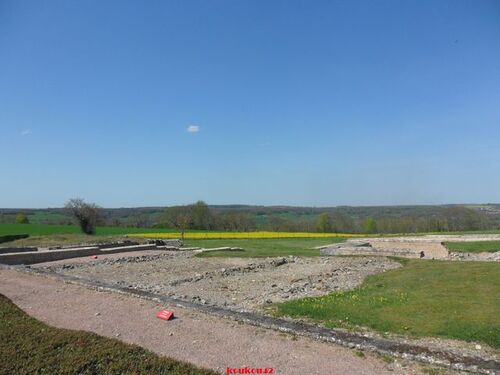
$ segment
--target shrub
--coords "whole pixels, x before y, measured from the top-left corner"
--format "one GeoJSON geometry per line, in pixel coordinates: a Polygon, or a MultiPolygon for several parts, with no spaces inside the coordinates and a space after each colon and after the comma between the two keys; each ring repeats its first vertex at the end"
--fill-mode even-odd
{"type": "Polygon", "coordinates": [[[29,220],[27,216],[23,213],[21,212],[16,215],[16,223],[21,224],[29,224],[29,220]]]}
{"type": "Polygon", "coordinates": [[[27,238],[30,236],[27,234],[17,234],[13,235],[4,235],[0,236],[0,243],[9,242],[14,241],[20,239],[27,238]]]}

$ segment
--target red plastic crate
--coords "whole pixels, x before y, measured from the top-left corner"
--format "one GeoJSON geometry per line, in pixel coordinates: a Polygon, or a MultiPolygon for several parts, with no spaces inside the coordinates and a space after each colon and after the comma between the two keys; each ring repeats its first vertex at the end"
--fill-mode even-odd
{"type": "Polygon", "coordinates": [[[174,314],[174,312],[170,310],[164,309],[162,310],[161,310],[157,313],[156,317],[163,320],[169,320],[173,318],[174,314]]]}

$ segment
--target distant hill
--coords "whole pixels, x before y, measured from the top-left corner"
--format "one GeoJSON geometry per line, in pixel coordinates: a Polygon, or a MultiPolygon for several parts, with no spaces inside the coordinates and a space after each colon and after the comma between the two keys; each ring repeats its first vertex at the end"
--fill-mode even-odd
{"type": "MultiPolygon", "coordinates": [[[[500,204],[470,204],[446,205],[373,206],[304,207],[296,206],[261,206],[232,204],[234,205],[208,205],[210,211],[215,215],[221,216],[244,215],[254,220],[256,229],[268,229],[313,230],[320,214],[327,212],[334,221],[343,221],[349,231],[362,231],[362,222],[368,218],[378,220],[380,229],[384,224],[387,232],[391,232],[393,225],[412,220],[405,225],[410,229],[417,223],[443,217],[443,215],[454,216],[453,212],[468,212],[456,210],[466,209],[478,216],[482,221],[482,226],[487,229],[496,229],[500,227],[500,204]]],[[[106,225],[119,226],[153,227],[162,225],[167,207],[133,207],[129,208],[103,208],[103,217],[106,225]]],[[[25,213],[31,223],[42,224],[71,224],[71,219],[63,208],[32,209],[28,208],[10,209],[0,209],[0,222],[7,223],[14,223],[16,215],[20,212],[25,213]]]]}

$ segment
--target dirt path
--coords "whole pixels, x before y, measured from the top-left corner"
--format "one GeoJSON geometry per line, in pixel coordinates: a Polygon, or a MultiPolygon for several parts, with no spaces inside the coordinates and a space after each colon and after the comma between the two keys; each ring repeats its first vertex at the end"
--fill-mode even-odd
{"type": "Polygon", "coordinates": [[[308,338],[296,338],[276,332],[220,319],[186,309],[174,308],[177,319],[167,322],[154,318],[160,306],[153,302],[107,292],[98,292],[76,285],[63,283],[50,278],[25,274],[12,270],[0,269],[0,291],[30,315],[53,326],[64,328],[91,331],[99,334],[142,346],[159,354],[168,356],[225,373],[227,367],[274,367],[277,374],[411,374],[420,373],[420,366],[412,364],[403,368],[400,360],[389,365],[371,353],[362,358],[358,357],[354,351],[336,345],[318,342],[308,338]]]}

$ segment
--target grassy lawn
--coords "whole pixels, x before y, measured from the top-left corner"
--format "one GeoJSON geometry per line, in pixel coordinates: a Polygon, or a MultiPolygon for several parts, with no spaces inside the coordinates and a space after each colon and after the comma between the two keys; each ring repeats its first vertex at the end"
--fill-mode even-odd
{"type": "Polygon", "coordinates": [[[66,221],[71,218],[66,214],[58,212],[36,211],[35,211],[28,215],[29,222],[35,224],[41,224],[51,222],[61,222],[66,221]]]}
{"type": "MultiPolygon", "coordinates": [[[[0,244],[0,246],[7,247],[42,247],[57,246],[78,245],[82,244],[111,242],[131,240],[122,235],[108,236],[94,236],[82,234],[52,234],[50,235],[30,236],[30,237],[0,244]]],[[[131,239],[132,241],[136,241],[136,239],[131,239]]]]}
{"type": "Polygon", "coordinates": [[[487,252],[493,252],[500,251],[500,241],[475,241],[473,242],[446,242],[445,245],[450,251],[457,252],[468,252],[472,253],[487,252]]]}
{"type": "MultiPolygon", "coordinates": [[[[35,223],[27,224],[20,224],[0,223],[0,236],[4,235],[21,234],[28,234],[31,236],[36,236],[58,234],[80,234],[81,232],[79,227],[75,225],[66,225],[44,224],[35,223]]],[[[97,228],[96,235],[101,236],[149,233],[169,233],[178,231],[173,229],[155,228],[120,227],[113,227],[99,226],[97,228]]],[[[440,234],[454,234],[458,235],[469,234],[483,234],[500,233],[498,230],[490,231],[462,232],[455,232],[425,233],[393,234],[367,234],[362,236],[377,237],[389,237],[407,235],[413,236],[417,235],[440,234]]],[[[190,230],[186,232],[205,232],[210,233],[209,231],[190,230]]],[[[329,237],[325,237],[327,240],[329,237]]],[[[339,240],[335,238],[333,240],[339,240]]]]}
{"type": "Polygon", "coordinates": [[[339,237],[333,238],[300,238],[278,239],[236,239],[214,240],[186,240],[184,246],[189,247],[202,247],[206,248],[227,247],[240,247],[245,251],[220,251],[203,253],[196,255],[202,257],[269,257],[295,255],[298,256],[320,256],[319,250],[311,249],[314,247],[343,241],[346,239],[339,237]]]}
{"type": "Polygon", "coordinates": [[[500,264],[493,262],[460,262],[401,260],[404,267],[366,278],[361,287],[347,292],[340,292],[321,297],[301,299],[273,306],[274,312],[278,315],[309,318],[326,326],[352,328],[359,326],[369,327],[381,332],[391,332],[416,336],[434,336],[471,341],[480,341],[500,349],[500,264]]]}
{"type": "MultiPolygon", "coordinates": [[[[17,234],[28,234],[31,236],[36,236],[58,234],[81,234],[81,231],[79,227],[75,225],[62,225],[40,224],[0,224],[0,235],[17,234]]],[[[96,234],[97,236],[106,235],[123,235],[131,233],[138,233],[169,232],[169,230],[153,228],[120,227],[97,227],[96,234]]]]}
{"type": "Polygon", "coordinates": [[[59,225],[37,224],[0,224],[0,235],[18,234],[41,235],[57,234],[80,233],[81,231],[77,226],[71,225],[59,225]]]}
{"type": "Polygon", "coordinates": [[[199,369],[189,364],[159,356],[138,346],[126,344],[119,341],[102,337],[92,333],[54,328],[30,317],[5,297],[0,294],[0,374],[131,374],[165,374],[174,375],[197,374],[201,375],[216,374],[211,371],[199,369]]]}

